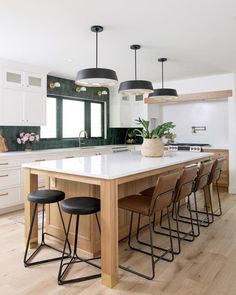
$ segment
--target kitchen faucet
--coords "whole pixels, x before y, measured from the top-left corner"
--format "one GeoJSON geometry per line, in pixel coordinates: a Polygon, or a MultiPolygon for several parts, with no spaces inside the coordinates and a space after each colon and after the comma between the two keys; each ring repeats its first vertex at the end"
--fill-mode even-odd
{"type": "Polygon", "coordinates": [[[79,148],[81,144],[81,134],[84,133],[86,139],[87,137],[88,139],[88,135],[86,130],[81,130],[79,133],[78,139],[79,141],[79,148]]]}

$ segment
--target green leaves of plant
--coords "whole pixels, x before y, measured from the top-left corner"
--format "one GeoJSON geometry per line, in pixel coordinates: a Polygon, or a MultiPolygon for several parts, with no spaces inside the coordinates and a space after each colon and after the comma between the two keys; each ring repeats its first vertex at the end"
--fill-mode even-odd
{"type": "Polygon", "coordinates": [[[173,129],[176,125],[172,122],[166,122],[158,126],[150,132],[149,131],[149,121],[147,121],[139,117],[136,121],[138,125],[142,126],[143,128],[143,130],[135,129],[137,136],[140,136],[144,138],[161,138],[170,132],[170,129],[173,129]]]}

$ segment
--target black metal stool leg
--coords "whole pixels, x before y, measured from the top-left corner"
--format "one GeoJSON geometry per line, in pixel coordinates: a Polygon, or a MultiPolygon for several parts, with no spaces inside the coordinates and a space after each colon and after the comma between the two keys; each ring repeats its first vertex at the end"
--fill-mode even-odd
{"type": "Polygon", "coordinates": [[[101,229],[100,224],[98,218],[97,213],[95,213],[97,223],[99,231],[100,235],[101,233],[101,229]]]}
{"type": "MultiPolygon", "coordinates": [[[[153,248],[156,249],[163,251],[165,252],[160,256],[156,255],[155,256],[156,258],[161,257],[161,259],[166,261],[168,262],[172,262],[174,258],[173,253],[172,236],[171,234],[170,239],[171,240],[170,243],[171,247],[168,249],[157,246],[153,244],[153,248]],[[171,254],[171,258],[168,258],[164,257],[164,254],[168,254],[169,253],[171,254]]],[[[140,230],[140,215],[142,214],[139,214],[138,220],[138,224],[137,228],[136,237],[137,242],[143,245],[151,247],[149,246],[152,246],[150,244],[145,242],[141,240],[140,240],[139,236],[140,230]]],[[[155,215],[154,213],[152,224],[153,232],[156,233],[155,230],[155,215]]],[[[169,213],[169,208],[168,211],[169,213]]],[[[171,232],[171,227],[170,230],[171,232]]]]}
{"type": "Polygon", "coordinates": [[[217,199],[218,197],[218,206],[219,206],[214,212],[214,216],[221,216],[222,214],[222,209],[220,195],[219,190],[218,181],[216,181],[217,199]],[[215,213],[216,212],[218,211],[219,209],[219,213],[215,213]]]}
{"type": "MultiPolygon", "coordinates": [[[[56,251],[60,253],[62,253],[62,251],[50,245],[45,242],[45,235],[48,235],[58,239],[61,240],[60,238],[45,232],[44,231],[44,224],[45,208],[45,204],[42,205],[42,221],[41,238],[41,242],[37,249],[36,249],[28,259],[26,258],[27,256],[29,243],[32,232],[33,225],[36,214],[37,209],[39,204],[35,203],[35,207],[32,220],[31,223],[29,237],[28,236],[26,251],[24,259],[24,263],[26,267],[29,266],[51,262],[59,260],[61,260],[61,256],[42,260],[33,262],[30,262],[43,247],[46,247],[56,251]]],[[[57,203],[61,217],[61,219],[65,233],[66,236],[66,234],[65,227],[63,219],[60,208],[59,203],[57,203]]],[[[70,242],[66,239],[65,241],[67,244],[69,248],[70,254],[66,253],[68,258],[70,255],[71,251],[69,243],[70,242]]]]}
{"type": "Polygon", "coordinates": [[[132,227],[133,221],[133,216],[134,212],[131,211],[130,226],[129,228],[128,243],[129,248],[135,251],[151,256],[152,274],[149,276],[139,272],[133,269],[120,265],[118,266],[122,269],[135,274],[146,279],[151,280],[155,277],[155,263],[161,259],[164,260],[169,261],[171,261],[164,258],[166,257],[164,257],[166,254],[171,252],[171,250],[169,249],[164,249],[153,245],[153,235],[152,237],[153,231],[151,217],[152,216],[148,216],[149,220],[149,223],[144,227],[148,226],[149,230],[150,243],[146,243],[139,240],[140,222],[140,213],[139,215],[137,227],[136,236],[137,240],[139,243],[149,247],[150,248],[150,252],[145,251],[137,248],[132,245],[131,244],[132,227]],[[165,251],[162,255],[158,256],[159,255],[154,254],[154,248],[159,249],[165,251]]]}
{"type": "MultiPolygon", "coordinates": [[[[72,283],[80,282],[101,277],[101,274],[98,274],[87,276],[71,279],[64,279],[69,270],[69,269],[73,264],[83,262],[87,263],[98,268],[102,268],[101,267],[91,262],[91,260],[100,259],[100,257],[85,259],[82,258],[77,255],[78,232],[79,228],[79,215],[77,215],[76,218],[76,223],[74,241],[74,245],[73,254],[69,262],[63,263],[65,258],[66,241],[65,242],[63,252],[59,269],[58,278],[58,284],[60,285],[72,283]],[[66,266],[64,270],[63,269],[64,266],[66,266]]],[[[70,215],[70,218],[68,228],[66,234],[66,240],[69,240],[68,239],[72,215],[70,215]]],[[[97,220],[100,230],[100,226],[98,220],[98,218],[97,220]]]]}
{"type": "MultiPolygon", "coordinates": [[[[173,246],[172,250],[173,254],[177,254],[176,255],[180,254],[181,250],[181,245],[180,240],[184,238],[182,237],[180,237],[179,224],[178,225],[177,207],[177,203],[173,203],[172,208],[172,210],[171,215],[173,219],[176,223],[176,230],[172,228],[171,227],[171,238],[175,238],[176,238],[178,243],[178,247],[177,251],[173,249],[175,248],[173,246]],[[172,232],[176,232],[176,235],[172,235],[174,234],[172,232]],[[174,218],[174,215],[176,215],[176,218],[174,218]]],[[[154,232],[162,235],[170,237],[170,227],[167,227],[163,226],[163,212],[161,211],[160,225],[162,229],[168,230],[168,233],[161,231],[154,230],[154,232]]],[[[170,216],[170,212],[168,215],[170,216]]],[[[173,239],[172,240],[173,243],[173,239]]]]}
{"type": "Polygon", "coordinates": [[[155,263],[160,259],[158,258],[155,262],[154,257],[156,257],[153,252],[153,248],[152,233],[152,223],[150,217],[149,218],[149,222],[148,227],[149,225],[150,243],[150,247],[151,251],[149,252],[144,251],[140,249],[134,248],[131,244],[132,225],[133,223],[133,213],[135,212],[131,212],[130,225],[129,229],[128,242],[130,249],[137,251],[141,253],[147,254],[152,257],[151,258],[152,270],[152,275],[150,276],[144,274],[129,268],[122,265],[119,265],[120,268],[126,271],[130,272],[146,279],[151,280],[154,278],[155,274],[155,263]]]}
{"type": "MultiPolygon", "coordinates": [[[[71,261],[72,263],[73,257],[71,257],[70,262],[69,262],[63,272],[62,273],[63,267],[63,262],[66,257],[65,256],[66,245],[66,241],[65,241],[63,250],[60,264],[58,275],[58,284],[61,285],[61,279],[64,275],[64,274],[67,270],[70,264],[69,264],[71,261]]],[[[71,223],[72,215],[70,215],[70,217],[67,230],[66,233],[66,240],[68,240],[69,232],[71,223]]]]}
{"type": "MultiPolygon", "coordinates": [[[[198,237],[200,234],[200,226],[203,227],[208,227],[209,225],[209,216],[208,211],[202,211],[198,210],[197,202],[196,197],[196,192],[194,192],[194,199],[195,209],[191,209],[192,212],[196,214],[196,218],[192,218],[193,222],[194,225],[197,226],[198,229],[197,234],[194,234],[195,237],[198,237]],[[203,214],[207,216],[202,219],[200,219],[199,214],[203,214]]],[[[178,212],[178,216],[180,217],[179,221],[183,223],[190,224],[191,224],[191,222],[190,217],[182,215],[178,212]]]]}
{"type": "Polygon", "coordinates": [[[27,259],[27,257],[29,246],[31,236],[34,222],[37,209],[37,204],[36,202],[34,209],[32,219],[30,225],[29,233],[28,235],[26,247],[24,258],[24,263],[25,267],[29,266],[28,261],[35,255],[37,254],[34,254],[36,251],[27,259]]]}

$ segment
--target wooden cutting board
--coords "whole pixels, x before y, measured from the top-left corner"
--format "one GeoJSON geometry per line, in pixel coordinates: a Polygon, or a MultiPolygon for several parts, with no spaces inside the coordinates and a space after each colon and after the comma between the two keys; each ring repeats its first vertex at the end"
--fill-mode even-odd
{"type": "Polygon", "coordinates": [[[0,137],[0,152],[7,152],[8,150],[6,142],[6,140],[1,134],[0,137]]]}

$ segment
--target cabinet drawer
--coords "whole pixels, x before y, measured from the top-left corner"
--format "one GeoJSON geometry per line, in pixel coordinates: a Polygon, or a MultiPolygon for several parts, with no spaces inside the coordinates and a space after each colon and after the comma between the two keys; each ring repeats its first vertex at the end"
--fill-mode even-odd
{"type": "Polygon", "coordinates": [[[13,167],[20,167],[22,162],[20,159],[12,158],[8,158],[4,159],[0,159],[0,170],[3,169],[5,169],[13,167]]]}
{"type": "Polygon", "coordinates": [[[22,194],[21,188],[19,187],[15,188],[8,189],[2,190],[0,190],[0,208],[8,207],[12,206],[16,204],[23,203],[22,194]]]}
{"type": "Polygon", "coordinates": [[[21,170],[19,169],[15,169],[9,170],[11,169],[7,169],[5,170],[0,170],[0,189],[4,187],[11,186],[16,186],[20,185],[21,179],[21,170]]]}

